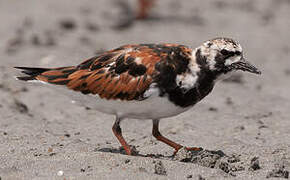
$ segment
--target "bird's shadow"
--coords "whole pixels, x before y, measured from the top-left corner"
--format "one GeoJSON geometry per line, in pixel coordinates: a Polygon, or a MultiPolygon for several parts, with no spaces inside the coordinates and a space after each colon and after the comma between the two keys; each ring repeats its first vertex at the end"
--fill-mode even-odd
{"type": "MultiPolygon", "coordinates": [[[[133,156],[142,157],[149,157],[158,159],[171,158],[173,157],[173,155],[171,156],[167,156],[160,154],[140,154],[139,151],[138,152],[134,146],[133,147],[133,152],[134,152],[133,156]]],[[[110,153],[125,155],[127,155],[123,147],[118,147],[120,148],[101,148],[95,151],[110,153]]]]}
{"type": "MultiPolygon", "coordinates": [[[[252,167],[247,167],[247,163],[243,162],[240,158],[241,155],[233,154],[229,155],[225,154],[222,150],[208,150],[204,149],[199,151],[189,151],[185,149],[187,148],[181,148],[176,154],[171,156],[167,156],[160,154],[142,154],[138,153],[134,156],[145,157],[155,159],[164,160],[168,160],[172,161],[177,162],[191,163],[194,164],[208,168],[212,168],[221,170],[227,174],[235,178],[237,170],[238,171],[243,171],[248,168],[248,169],[252,167]]],[[[98,151],[103,152],[107,152],[126,155],[124,149],[122,148],[117,149],[115,148],[103,148],[98,150],[98,151]]]]}
{"type": "MultiPolygon", "coordinates": [[[[185,162],[189,162],[191,161],[186,158],[182,159],[177,157],[178,156],[183,156],[182,154],[180,155],[179,153],[170,155],[156,154],[140,154],[139,151],[138,152],[134,146],[133,145],[134,152],[134,156],[141,157],[148,157],[156,159],[164,159],[176,161],[185,162]]],[[[204,159],[202,158],[211,156],[217,158],[226,157],[227,155],[221,150],[210,150],[202,149],[204,150],[196,151],[187,151],[191,153],[191,155],[190,159],[195,159],[193,158],[200,159],[204,159]],[[206,152],[206,156],[205,154],[206,152]]],[[[118,154],[127,155],[123,147],[118,147],[120,148],[101,148],[95,151],[110,153],[118,154]]]]}

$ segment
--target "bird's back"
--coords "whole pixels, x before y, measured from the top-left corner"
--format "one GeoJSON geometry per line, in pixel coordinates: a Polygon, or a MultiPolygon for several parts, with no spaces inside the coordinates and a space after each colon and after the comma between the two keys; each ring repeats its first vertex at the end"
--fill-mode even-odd
{"type": "Polygon", "coordinates": [[[78,102],[79,101],[85,105],[106,113],[123,115],[129,117],[145,119],[148,118],[160,118],[174,115],[186,111],[180,106],[170,103],[168,98],[162,97],[166,92],[174,90],[178,86],[176,83],[176,76],[186,73],[191,54],[191,49],[181,45],[171,44],[141,44],[139,45],[126,45],[91,58],[76,66],[63,67],[47,69],[48,68],[38,68],[18,67],[26,76],[17,77],[19,80],[30,81],[37,81],[55,85],[56,88],[63,87],[72,91],[65,92],[78,102]],[[160,109],[156,110],[157,105],[160,109]]]}
{"type": "Polygon", "coordinates": [[[183,52],[185,56],[191,50],[183,46],[172,44],[142,44],[140,45],[126,45],[121,47],[104,53],[98,56],[93,57],[76,66],[64,67],[48,69],[44,68],[38,68],[18,67],[16,68],[22,69],[27,76],[18,77],[18,79],[27,81],[36,80],[57,85],[63,85],[72,90],[80,92],[84,94],[96,94],[103,98],[108,99],[135,100],[142,99],[145,91],[156,81],[162,81],[160,85],[168,86],[172,85],[175,76],[185,71],[188,61],[184,58],[180,58],[183,52]]]}

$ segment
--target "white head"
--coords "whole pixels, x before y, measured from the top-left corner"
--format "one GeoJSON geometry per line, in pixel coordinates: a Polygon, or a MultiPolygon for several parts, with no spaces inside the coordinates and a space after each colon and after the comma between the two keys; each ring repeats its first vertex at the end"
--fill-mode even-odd
{"type": "Polygon", "coordinates": [[[199,47],[196,49],[196,53],[197,63],[202,67],[200,68],[206,69],[213,72],[221,73],[225,74],[232,71],[236,70],[240,70],[247,71],[252,73],[261,74],[261,72],[255,67],[245,60],[243,56],[243,51],[241,45],[237,42],[232,39],[228,38],[214,38],[216,39],[209,40],[205,42],[199,47]]]}

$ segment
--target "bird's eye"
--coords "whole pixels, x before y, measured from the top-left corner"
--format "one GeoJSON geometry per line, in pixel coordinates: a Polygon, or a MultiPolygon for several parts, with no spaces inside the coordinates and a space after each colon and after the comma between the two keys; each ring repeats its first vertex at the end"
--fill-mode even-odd
{"type": "Polygon", "coordinates": [[[227,49],[222,49],[221,52],[222,55],[226,56],[230,54],[230,51],[226,50],[227,49]]]}

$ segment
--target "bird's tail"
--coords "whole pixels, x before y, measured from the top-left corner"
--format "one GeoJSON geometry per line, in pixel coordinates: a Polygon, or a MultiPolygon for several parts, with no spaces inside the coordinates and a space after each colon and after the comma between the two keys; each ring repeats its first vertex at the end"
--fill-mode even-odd
{"type": "Polygon", "coordinates": [[[46,68],[26,67],[16,67],[14,68],[22,70],[21,72],[25,75],[16,77],[18,80],[27,81],[38,81],[55,84],[64,84],[65,81],[67,81],[67,77],[71,74],[77,70],[75,66],[69,66],[71,67],[52,68],[46,68]]]}
{"type": "Polygon", "coordinates": [[[14,67],[14,68],[23,70],[20,72],[26,75],[25,76],[21,76],[15,77],[19,80],[28,81],[32,80],[36,80],[36,77],[44,72],[51,70],[51,69],[46,68],[42,68],[26,67],[14,67]]]}

